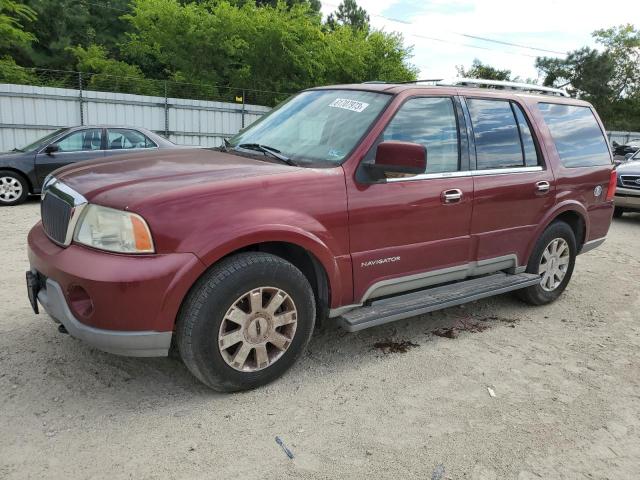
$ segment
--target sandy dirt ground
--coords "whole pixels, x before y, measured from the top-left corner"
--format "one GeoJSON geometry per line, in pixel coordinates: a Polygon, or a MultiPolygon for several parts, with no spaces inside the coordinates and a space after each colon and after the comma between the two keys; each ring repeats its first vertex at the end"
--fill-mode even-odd
{"type": "Polygon", "coordinates": [[[110,479],[183,478],[275,478],[558,479],[640,479],[640,214],[615,220],[604,247],[579,257],[572,281],[561,299],[548,307],[532,308],[507,295],[352,334],[329,324],[315,334],[303,359],[278,382],[251,392],[229,395],[216,394],[195,381],[178,359],[132,359],[103,354],[59,332],[46,315],[34,315],[27,302],[24,275],[28,266],[25,245],[26,232],[38,219],[38,202],[33,200],[23,206],[0,209],[1,270],[0,295],[0,478],[106,478],[110,479]],[[374,347],[388,340],[413,342],[404,353],[374,347]],[[295,456],[290,460],[274,440],[279,435],[295,456]],[[456,328],[450,339],[447,328],[456,328]]]}

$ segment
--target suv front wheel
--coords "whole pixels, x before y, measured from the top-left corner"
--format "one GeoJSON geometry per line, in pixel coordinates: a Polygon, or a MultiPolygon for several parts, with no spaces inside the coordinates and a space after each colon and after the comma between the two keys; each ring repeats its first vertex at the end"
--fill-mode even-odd
{"type": "Polygon", "coordinates": [[[557,299],[566,287],[571,277],[574,268],[577,251],[575,235],[570,226],[566,222],[558,221],[550,225],[540,237],[530,258],[526,273],[540,274],[541,279],[539,284],[517,291],[517,295],[526,302],[535,305],[541,305],[550,303],[557,299]]]}
{"type": "Polygon", "coordinates": [[[187,368],[204,383],[215,390],[227,392],[254,388],[267,383],[282,375],[302,353],[312,334],[316,315],[314,295],[307,278],[294,265],[275,255],[257,252],[246,252],[224,259],[208,271],[192,289],[181,308],[176,331],[178,350],[187,368]]]}

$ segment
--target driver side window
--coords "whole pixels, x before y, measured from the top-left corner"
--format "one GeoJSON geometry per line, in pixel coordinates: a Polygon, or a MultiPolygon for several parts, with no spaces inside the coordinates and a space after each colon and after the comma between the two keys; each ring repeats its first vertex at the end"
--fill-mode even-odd
{"type": "Polygon", "coordinates": [[[386,127],[365,161],[372,162],[375,155],[377,144],[384,141],[401,141],[422,144],[427,150],[427,167],[425,173],[436,173],[453,172],[459,170],[459,153],[458,130],[453,101],[450,97],[422,97],[411,99],[404,103],[386,127]]]}

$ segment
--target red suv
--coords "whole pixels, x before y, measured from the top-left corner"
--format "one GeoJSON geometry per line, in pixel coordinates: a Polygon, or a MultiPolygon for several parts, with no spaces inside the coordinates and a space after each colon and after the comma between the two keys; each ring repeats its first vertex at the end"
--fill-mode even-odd
{"type": "Polygon", "coordinates": [[[255,387],[281,376],[303,352],[318,319],[335,318],[350,332],[513,290],[534,306],[552,302],[563,292],[573,272],[576,255],[602,245],[611,222],[616,178],[603,127],[592,105],[541,87],[508,84],[499,89],[436,85],[361,84],[310,89],[293,97],[215,150],[156,151],[62,168],[45,181],[41,221],[29,233],[28,291],[35,311],[40,303],[65,332],[107,352],[135,356],[166,356],[174,346],[193,375],[216,390],[231,391],[255,387]]]}

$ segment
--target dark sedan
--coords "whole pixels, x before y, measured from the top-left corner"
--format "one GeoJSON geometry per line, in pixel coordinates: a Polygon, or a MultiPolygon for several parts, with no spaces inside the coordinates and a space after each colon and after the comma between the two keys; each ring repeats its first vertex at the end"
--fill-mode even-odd
{"type": "Polygon", "coordinates": [[[150,131],[142,128],[100,126],[84,126],[78,127],[62,128],[30,144],[7,153],[0,153],[0,206],[16,205],[23,202],[29,194],[38,194],[46,177],[55,170],[66,165],[80,161],[102,158],[115,155],[148,149],[178,148],[174,143],[150,131]]]}

